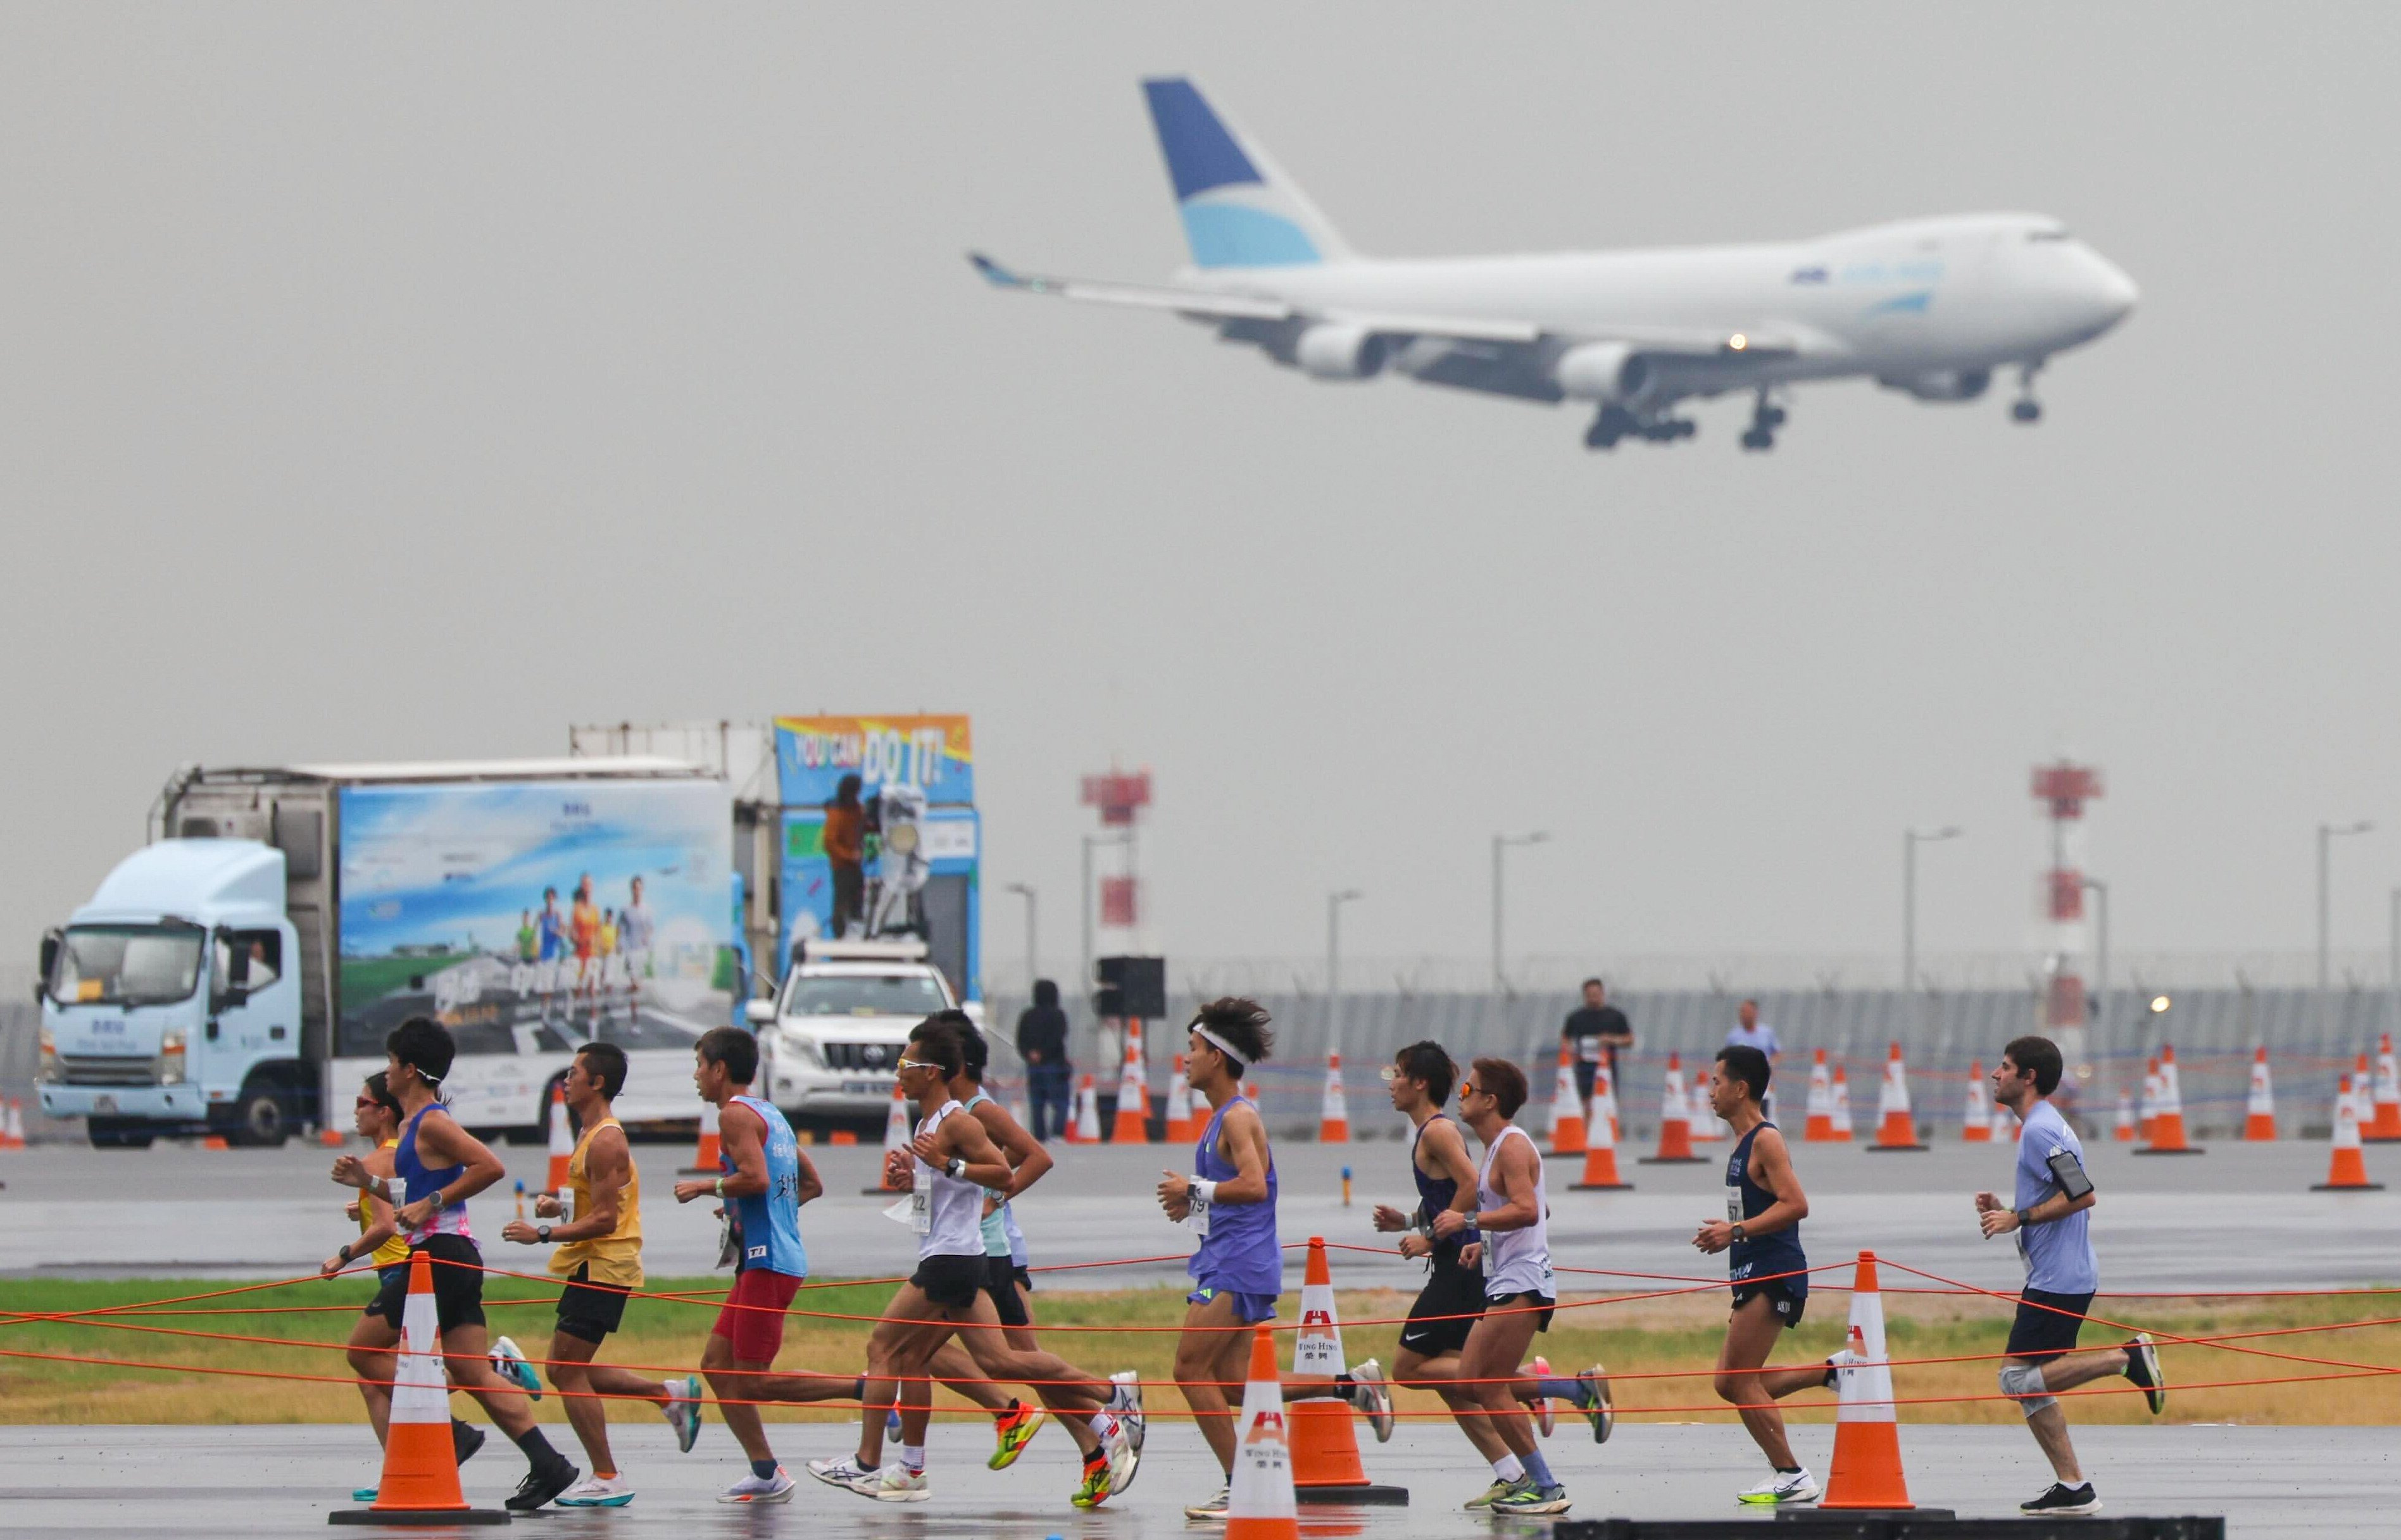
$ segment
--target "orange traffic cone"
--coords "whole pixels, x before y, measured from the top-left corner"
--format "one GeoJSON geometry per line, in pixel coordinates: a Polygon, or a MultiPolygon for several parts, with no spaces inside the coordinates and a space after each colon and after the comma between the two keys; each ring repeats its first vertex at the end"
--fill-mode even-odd
{"type": "Polygon", "coordinates": [[[2161,1046],[2160,1072],[2160,1103],[2153,1118],[2150,1141],[2134,1151],[2138,1154],[2202,1154],[2202,1148],[2187,1140],[2180,1090],[2180,1079],[2172,1045],[2161,1046]]]}
{"type": "Polygon", "coordinates": [[[2353,1093],[2356,1121],[2365,1139],[2367,1131],[2372,1127],[2375,1118],[2375,1109],[2371,1074],[2367,1056],[2364,1052],[2357,1055],[2356,1066],[2352,1077],[2353,1093]]]}
{"type": "Polygon", "coordinates": [[[1722,1138],[1722,1122],[1717,1116],[1708,1097],[1707,1076],[1696,1074],[1690,1089],[1688,1124],[1690,1137],[1694,1143],[1718,1142],[1722,1138]]]}
{"type": "Polygon", "coordinates": [[[1689,1122],[1689,1108],[1679,1055],[1671,1053],[1666,1069],[1657,1151],[1653,1157],[1640,1157],[1640,1163],[1704,1163],[1704,1159],[1693,1152],[1689,1122]]]}
{"type": "Polygon", "coordinates": [[[1165,1100],[1164,1137],[1168,1142],[1180,1143],[1197,1138],[1200,1131],[1192,1118],[1192,1094],[1187,1079],[1184,1054],[1173,1055],[1172,1074],[1165,1100]]]}
{"type": "Polygon", "coordinates": [[[910,1189],[891,1174],[888,1158],[893,1152],[910,1153],[913,1143],[913,1131],[908,1104],[896,1079],[888,1108],[883,1148],[886,1160],[880,1163],[878,1185],[861,1189],[865,1196],[886,1196],[910,1189]]]}
{"type": "Polygon", "coordinates": [[[1880,1092],[1878,1137],[1868,1148],[1879,1151],[1922,1151],[1930,1148],[1917,1139],[1905,1077],[1905,1068],[1901,1047],[1897,1041],[1891,1044],[1880,1092]]]}
{"type": "Polygon", "coordinates": [[[2139,1139],[2147,1145],[2154,1135],[2157,1114],[2162,1093],[2163,1081],[2160,1072],[2160,1057],[2155,1053],[2148,1056],[2139,1106],[2139,1139]]]}
{"type": "Polygon", "coordinates": [[[1630,1189],[1631,1185],[1622,1181],[1616,1162],[1614,1131],[1601,1101],[1606,1084],[1606,1066],[1597,1068],[1592,1109],[1587,1125],[1590,1132],[1585,1145],[1585,1163],[1580,1179],[1571,1185],[1574,1190],[1630,1189]]]}
{"type": "Polygon", "coordinates": [[[1320,1143],[1349,1143],[1350,1129],[1339,1052],[1329,1052],[1318,1137],[1320,1143]]]}
{"type": "Polygon", "coordinates": [[[2277,1136],[2268,1052],[2262,1043],[2257,1047],[2251,1071],[2243,1138],[2247,1141],[2274,1141],[2277,1136]]]}
{"type": "Polygon", "coordinates": [[[1229,1478],[1229,1505],[1226,1533],[1228,1540],[1298,1540],[1292,1440],[1283,1399],[1273,1341],[1269,1327],[1261,1325],[1254,1329],[1251,1360],[1238,1423],[1237,1451],[1229,1478]]]}
{"type": "Polygon", "coordinates": [[[1832,1137],[1835,1142],[1852,1142],[1855,1134],[1851,1114],[1846,1066],[1838,1061],[1833,1067],[1832,1087],[1832,1137]]]}
{"type": "Polygon", "coordinates": [[[1833,1104],[1832,1084],[1825,1049],[1819,1048],[1813,1051],[1813,1059],[1807,1091],[1806,1118],[1804,1134],[1804,1142],[1832,1142],[1835,1138],[1832,1115],[1833,1104]]]}
{"type": "Polygon", "coordinates": [[[1993,1139],[1992,1112],[1994,1108],[1980,1060],[1971,1061],[1971,1072],[1967,1091],[1966,1110],[1962,1129],[1962,1142],[1989,1142],[1993,1139]]]}
{"type": "Polygon", "coordinates": [[[382,1471],[372,1507],[336,1510],[327,1516],[335,1524],[505,1524],[511,1520],[506,1511],[470,1509],[460,1486],[450,1425],[447,1385],[440,1351],[429,1256],[420,1252],[412,1258],[391,1402],[382,1471]],[[436,1514],[439,1519],[414,1519],[410,1516],[436,1514]]]}
{"type": "Polygon", "coordinates": [[[2121,1089],[2119,1098],[2115,1130],[2116,1142],[2131,1143],[2136,1140],[2138,1130],[2138,1121],[2132,1093],[2121,1089]]]}
{"type": "Polygon", "coordinates": [[[319,1142],[323,1148],[340,1148],[347,1141],[346,1136],[337,1129],[329,1127],[320,1130],[319,1142]]]}
{"type": "MultiPolygon", "coordinates": [[[[1406,1504],[1406,1490],[1370,1483],[1364,1470],[1355,1436],[1354,1409],[1340,1399],[1320,1398],[1291,1402],[1288,1409],[1294,1492],[1300,1502],[1314,1504],[1406,1504]]],[[[1324,1238],[1311,1236],[1309,1244],[1292,1370],[1297,1375],[1338,1375],[1348,1372],[1324,1238]]]]}
{"type": "Polygon", "coordinates": [[[1612,1073],[1607,1062],[1595,1066],[1593,1103],[1596,1108],[1595,1117],[1603,1116],[1607,1118],[1612,1143],[1622,1141],[1623,1132],[1612,1073]]]}
{"type": "Polygon", "coordinates": [[[1095,1082],[1092,1076],[1088,1073],[1081,1077],[1078,1089],[1076,1121],[1070,1131],[1070,1142],[1087,1144],[1102,1143],[1102,1131],[1095,1082]]]}
{"type": "Polygon", "coordinates": [[[1552,1155],[1570,1156],[1585,1153],[1587,1138],[1584,1108],[1575,1092],[1572,1051],[1563,1043],[1558,1053],[1550,1126],[1552,1155]]]}
{"type": "Polygon", "coordinates": [[[201,1148],[210,1151],[220,1151],[228,1150],[231,1147],[228,1138],[221,1134],[208,1134],[201,1139],[201,1148]]]}
{"type": "Polygon", "coordinates": [[[554,1085],[548,1114],[548,1166],[544,1189],[555,1194],[566,1190],[569,1181],[569,1169],[575,1145],[564,1099],[563,1085],[554,1085]]]}
{"type": "Polygon", "coordinates": [[[1905,1482],[1874,1254],[1864,1250],[1859,1254],[1849,1320],[1849,1364],[1839,1367],[1837,1423],[1831,1471],[1819,1506],[1830,1510],[1913,1510],[1905,1482]]]}
{"type": "Polygon", "coordinates": [[[2365,1169],[2353,1086],[2347,1074],[2342,1079],[2336,1098],[2330,1169],[2326,1182],[2313,1185],[2312,1190],[2382,1190],[2382,1184],[2369,1182],[2365,1169]]]}
{"type": "Polygon", "coordinates": [[[720,1109],[716,1104],[704,1100],[699,1116],[695,1153],[692,1164],[682,1169],[682,1175],[716,1174],[720,1171],[720,1109]]]}
{"type": "Polygon", "coordinates": [[[2363,1137],[2368,1141],[2381,1142],[2401,1140],[2401,1064],[2397,1064],[2390,1034],[2380,1034],[2373,1090],[2374,1120],[2363,1128],[2363,1137]]]}
{"type": "Polygon", "coordinates": [[[1187,1079],[1188,1096],[1187,1124],[1189,1129],[1189,1136],[1197,1140],[1214,1116],[1214,1109],[1203,1093],[1190,1087],[1187,1079]]]}
{"type": "Polygon", "coordinates": [[[1121,1071],[1111,1142],[1122,1144],[1148,1143],[1148,1096],[1146,1066],[1139,1020],[1128,1020],[1124,1033],[1126,1055],[1121,1071]]]}

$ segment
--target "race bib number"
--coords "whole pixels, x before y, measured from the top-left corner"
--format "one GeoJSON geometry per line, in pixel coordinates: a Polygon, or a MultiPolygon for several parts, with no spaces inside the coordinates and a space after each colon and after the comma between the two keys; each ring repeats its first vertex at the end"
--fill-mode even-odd
{"type": "Polygon", "coordinates": [[[1210,1203],[1197,1184],[1189,1189],[1189,1208],[1186,1222],[1200,1238],[1206,1239],[1210,1232],[1210,1203]]]}
{"type": "Polygon", "coordinates": [[[1726,1189],[1726,1211],[1728,1223],[1740,1223],[1744,1217],[1742,1211],[1742,1195],[1739,1188],[1730,1185],[1726,1189]]]}
{"type": "Polygon", "coordinates": [[[913,1231],[921,1236],[930,1233],[930,1194],[921,1188],[910,1194],[910,1211],[909,1221],[913,1231]]]}
{"type": "Polygon", "coordinates": [[[1589,1037],[1579,1039],[1579,1054],[1583,1062],[1589,1064],[1598,1064],[1603,1057],[1602,1045],[1597,1037],[1589,1037]]]}

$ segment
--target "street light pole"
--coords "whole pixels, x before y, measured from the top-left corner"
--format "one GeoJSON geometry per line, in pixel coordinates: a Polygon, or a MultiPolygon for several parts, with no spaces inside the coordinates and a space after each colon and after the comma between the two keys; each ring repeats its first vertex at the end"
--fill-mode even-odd
{"type": "Polygon", "coordinates": [[[2391,1017],[2390,1029],[2401,1033],[2401,887],[2392,889],[2390,901],[2388,970],[2388,988],[2391,1017]]]}
{"type": "Polygon", "coordinates": [[[1531,846],[1546,842],[1550,837],[1547,832],[1538,831],[1521,835],[1495,834],[1492,838],[1491,915],[1492,972],[1495,994],[1506,995],[1507,991],[1504,967],[1503,914],[1503,851],[1511,846],[1531,846]]]}
{"type": "Polygon", "coordinates": [[[1327,901],[1327,962],[1326,989],[1328,1044],[1330,1052],[1338,1053],[1340,1049],[1338,963],[1339,959],[1339,911],[1342,904],[1364,897],[1359,889],[1348,889],[1330,893],[1327,901]]]}
{"type": "Polygon", "coordinates": [[[2337,826],[2321,823],[2317,828],[2317,985],[2322,1000],[2330,986],[2330,847],[2334,838],[2367,832],[2374,827],[2369,820],[2359,820],[2348,825],[2337,826]]]}
{"type": "Polygon", "coordinates": [[[1034,983],[1039,973],[1037,917],[1037,892],[1032,886],[1022,882],[1007,884],[1007,891],[1023,898],[1025,906],[1025,956],[1027,970],[1027,986],[1030,997],[1034,983]]]}
{"type": "Polygon", "coordinates": [[[1936,843],[1959,837],[1964,831],[1957,826],[1946,826],[1933,832],[1922,832],[1913,828],[1904,830],[1903,911],[1903,992],[1913,1012],[1917,1011],[1915,925],[1916,904],[1916,846],[1921,843],[1936,843]]]}

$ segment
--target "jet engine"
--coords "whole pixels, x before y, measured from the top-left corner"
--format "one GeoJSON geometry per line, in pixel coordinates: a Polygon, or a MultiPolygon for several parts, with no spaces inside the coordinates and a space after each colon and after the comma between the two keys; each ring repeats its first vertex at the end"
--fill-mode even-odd
{"type": "Polygon", "coordinates": [[[1657,374],[1649,360],[1625,342],[1598,341],[1575,345],[1561,354],[1554,366],[1554,377],[1561,391],[1570,398],[1624,406],[1638,402],[1653,389],[1657,374]]]}
{"type": "Polygon", "coordinates": [[[1974,400],[1983,395],[1991,383],[1991,371],[1987,369],[1935,370],[1911,377],[1879,378],[1878,383],[1886,388],[1905,392],[1919,400],[1937,402],[1962,402],[1974,400]]]}
{"type": "Polygon", "coordinates": [[[1385,338],[1362,326],[1335,323],[1315,323],[1305,327],[1293,346],[1294,360],[1304,372],[1318,379],[1360,379],[1376,376],[1384,364],[1387,349],[1385,338]]]}

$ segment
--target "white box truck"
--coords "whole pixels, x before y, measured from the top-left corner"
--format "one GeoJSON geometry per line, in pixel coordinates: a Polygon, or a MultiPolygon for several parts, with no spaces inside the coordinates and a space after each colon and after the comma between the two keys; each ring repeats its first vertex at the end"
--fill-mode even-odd
{"type": "Polygon", "coordinates": [[[696,1114],[690,1048],[703,1030],[738,1020],[748,993],[737,958],[730,790],[717,775],[675,760],[618,758],[184,770],[167,784],[152,812],[150,844],[128,856],[41,948],[39,1095],[48,1117],[85,1119],[94,1146],[145,1146],[158,1135],[213,1132],[246,1144],[278,1144],[302,1124],[344,1126],[358,1081],[384,1065],[383,1037],[407,1016],[428,1014],[450,1026],[460,1052],[443,1091],[468,1127],[540,1136],[549,1091],[583,1040],[618,1042],[633,1066],[616,1111],[628,1123],[690,1121],[696,1114]]]}

